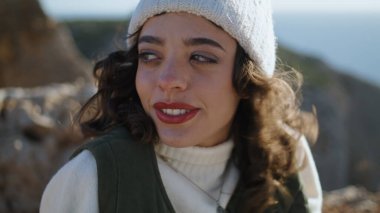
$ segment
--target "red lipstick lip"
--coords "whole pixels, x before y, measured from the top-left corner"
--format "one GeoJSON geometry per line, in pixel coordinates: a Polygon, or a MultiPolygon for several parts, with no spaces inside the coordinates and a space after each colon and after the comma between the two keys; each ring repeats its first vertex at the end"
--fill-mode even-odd
{"type": "Polygon", "coordinates": [[[158,102],[153,105],[155,109],[160,109],[158,110],[165,109],[179,109],[192,110],[196,110],[197,108],[191,105],[184,103],[175,102],[171,103],[158,102]]]}
{"type": "Polygon", "coordinates": [[[179,124],[184,123],[190,120],[195,117],[198,113],[200,109],[188,104],[182,103],[170,103],[158,102],[153,105],[155,109],[156,114],[158,119],[162,122],[168,124],[179,124]],[[177,109],[186,110],[187,112],[183,114],[177,115],[171,115],[164,113],[164,109],[177,109]]]}

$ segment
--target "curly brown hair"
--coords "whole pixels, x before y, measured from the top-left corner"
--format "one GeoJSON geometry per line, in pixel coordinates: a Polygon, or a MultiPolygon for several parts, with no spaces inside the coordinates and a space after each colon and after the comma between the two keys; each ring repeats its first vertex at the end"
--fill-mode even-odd
{"type": "MultiPolygon", "coordinates": [[[[269,206],[276,203],[275,194],[278,190],[284,188],[285,180],[297,171],[294,160],[296,145],[299,138],[288,132],[289,127],[301,133],[303,124],[297,96],[302,80],[301,76],[295,71],[279,71],[272,77],[265,76],[255,62],[251,60],[239,44],[236,53],[232,82],[241,99],[233,123],[231,131],[235,146],[232,158],[240,170],[241,180],[247,189],[245,212],[261,212],[269,206]]],[[[135,82],[138,60],[137,44],[128,51],[117,51],[110,54],[104,59],[96,63],[93,71],[97,81],[98,91],[81,109],[77,119],[85,136],[95,136],[104,134],[115,126],[124,125],[137,140],[146,143],[158,143],[158,136],[153,121],[144,111],[136,90],[135,82]]]]}

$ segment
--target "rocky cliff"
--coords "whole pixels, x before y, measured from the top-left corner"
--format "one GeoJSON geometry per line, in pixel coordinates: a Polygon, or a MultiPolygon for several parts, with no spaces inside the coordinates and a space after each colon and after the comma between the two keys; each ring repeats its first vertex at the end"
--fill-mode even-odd
{"type": "MultiPolygon", "coordinates": [[[[322,61],[314,57],[298,54],[281,46],[278,51],[280,60],[279,64],[283,66],[291,66],[303,73],[304,77],[303,98],[303,109],[310,112],[314,104],[316,108],[320,127],[320,132],[317,142],[312,148],[320,174],[324,190],[338,189],[351,184],[364,186],[373,191],[380,190],[380,156],[376,152],[380,145],[380,105],[380,88],[376,86],[345,74],[341,71],[332,68],[322,61]]],[[[100,22],[90,22],[80,21],[78,22],[67,22],[69,28],[73,31],[74,39],[85,55],[92,58],[98,50],[110,49],[111,44],[123,45],[121,30],[125,28],[125,23],[120,21],[100,22]],[[92,39],[97,42],[91,42],[85,37],[89,37],[89,33],[93,34],[92,39]],[[111,30],[118,33],[111,34],[111,30]]]]}
{"type": "MultiPolygon", "coordinates": [[[[63,45],[74,51],[63,54],[54,53],[66,49],[62,46],[63,40],[55,40],[43,33],[35,37],[16,35],[1,30],[0,39],[0,84],[0,119],[0,212],[37,212],[41,193],[47,182],[56,171],[68,158],[72,150],[81,142],[78,135],[73,134],[71,124],[73,116],[80,106],[94,91],[93,86],[85,81],[73,81],[79,76],[84,76],[83,72],[90,72],[87,60],[76,56],[80,55],[73,44],[63,45]],[[5,48],[10,43],[22,49],[5,48]],[[73,73],[67,75],[73,77],[67,78],[61,73],[73,73]],[[76,67],[76,63],[88,65],[76,67]],[[22,53],[25,47],[28,54],[22,53]],[[36,58],[39,52],[45,52],[36,58]],[[53,82],[68,82],[58,84],[53,82]],[[41,73],[38,69],[46,70],[41,73]]],[[[310,111],[313,104],[317,108],[320,127],[320,134],[317,143],[312,147],[324,190],[328,191],[352,185],[360,185],[372,191],[379,190],[380,170],[379,166],[380,158],[377,152],[379,148],[380,133],[378,125],[380,121],[380,89],[375,86],[341,73],[333,69],[318,59],[294,53],[281,47],[279,54],[284,64],[291,65],[305,74],[305,80],[303,109],[310,111]]],[[[84,54],[91,57],[101,55],[102,49],[112,49],[109,41],[115,38],[111,30],[120,29],[120,22],[70,22],[69,29],[73,30],[74,39],[84,54]],[[84,34],[88,29],[92,36],[90,40],[84,34]],[[87,42],[85,46],[83,40],[87,42]]],[[[326,194],[325,212],[365,212],[378,211],[379,194],[367,192],[364,188],[346,188],[346,190],[335,191],[326,194]],[[344,198],[351,195],[352,190],[364,196],[344,198]],[[347,205],[357,203],[359,205],[347,205]]],[[[65,41],[72,41],[69,33],[59,30],[46,34],[66,37],[65,41]]],[[[3,9],[4,4],[11,4],[16,0],[8,0],[0,3],[1,14],[8,12],[3,9]]],[[[11,32],[24,32],[19,30],[11,32]]]]}
{"type": "Polygon", "coordinates": [[[0,3],[0,66],[0,87],[18,86],[29,87],[44,85],[53,82],[61,83],[75,81],[77,78],[90,79],[90,67],[88,61],[83,58],[81,54],[77,49],[67,28],[62,25],[56,23],[47,17],[43,12],[39,4],[38,0],[2,0],[0,3]]]}
{"type": "Polygon", "coordinates": [[[285,49],[280,49],[279,54],[283,62],[303,72],[305,78],[305,82],[303,91],[304,97],[303,108],[308,110],[312,104],[317,108],[320,127],[320,133],[317,143],[313,147],[313,151],[324,190],[330,190],[340,188],[350,184],[365,186],[368,189],[375,191],[380,189],[380,155],[377,153],[380,148],[380,103],[380,88],[345,74],[328,66],[323,62],[315,58],[297,54],[285,49]]]}
{"type": "Polygon", "coordinates": [[[89,85],[82,81],[75,81],[77,82],[62,84],[51,84],[46,86],[27,89],[21,87],[0,89],[0,211],[5,213],[38,212],[39,202],[41,198],[42,192],[48,181],[57,170],[60,167],[67,161],[73,149],[79,145],[81,141],[80,136],[71,125],[74,115],[81,105],[94,91],[93,85],[89,85]]]}
{"type": "MultiPolygon", "coordinates": [[[[94,91],[94,86],[78,81],[73,83],[61,84],[51,84],[46,86],[27,89],[23,88],[12,88],[0,89],[0,208],[0,212],[16,213],[27,212],[38,212],[39,203],[42,192],[48,181],[52,176],[68,159],[73,150],[83,142],[71,125],[73,116],[80,106],[94,91]]],[[[363,187],[356,187],[350,186],[339,190],[324,193],[324,212],[380,212],[380,193],[371,193],[363,187]]],[[[333,169],[340,169],[334,162],[344,161],[338,157],[330,165],[324,164],[318,164],[323,184],[330,183],[332,186],[335,182],[327,182],[331,179],[322,179],[327,176],[323,169],[329,170],[334,181],[337,174],[333,169]]],[[[317,161],[327,153],[327,157],[332,158],[327,151],[332,146],[327,143],[330,147],[323,147],[319,144],[315,145],[314,150],[317,161]]],[[[348,184],[351,178],[346,178],[348,184]]],[[[364,185],[362,181],[356,183],[364,185]]],[[[318,116],[324,115],[321,111],[318,116]]]]}

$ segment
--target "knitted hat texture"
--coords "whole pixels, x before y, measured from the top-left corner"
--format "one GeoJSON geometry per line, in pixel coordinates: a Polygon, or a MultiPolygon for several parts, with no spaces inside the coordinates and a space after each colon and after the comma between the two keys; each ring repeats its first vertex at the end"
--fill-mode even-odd
{"type": "MultiPolygon", "coordinates": [[[[128,30],[128,35],[132,35],[140,29],[148,19],[158,14],[165,12],[185,12],[201,16],[211,21],[219,26],[236,39],[246,52],[260,67],[263,72],[268,76],[272,76],[275,68],[276,50],[276,39],[274,35],[271,4],[271,0],[140,0],[140,1],[132,16],[128,30]]],[[[130,37],[127,40],[127,46],[132,47],[136,42],[136,38],[130,37]]]]}

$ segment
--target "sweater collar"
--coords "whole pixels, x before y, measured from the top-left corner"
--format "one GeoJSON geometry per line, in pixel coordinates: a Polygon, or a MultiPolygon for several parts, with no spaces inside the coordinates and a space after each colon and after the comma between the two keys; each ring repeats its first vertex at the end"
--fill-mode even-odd
{"type": "Polygon", "coordinates": [[[179,162],[196,165],[205,165],[203,166],[218,164],[226,164],[230,156],[234,145],[232,139],[230,139],[222,143],[212,147],[200,147],[196,146],[181,148],[177,148],[173,147],[160,143],[155,146],[156,153],[162,158],[166,161],[174,161],[179,162]]]}

